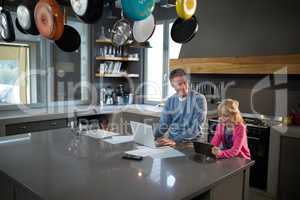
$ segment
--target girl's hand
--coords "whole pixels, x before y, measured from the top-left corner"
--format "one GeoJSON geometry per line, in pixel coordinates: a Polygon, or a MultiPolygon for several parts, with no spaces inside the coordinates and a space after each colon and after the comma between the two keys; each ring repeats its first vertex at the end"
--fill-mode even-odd
{"type": "Polygon", "coordinates": [[[166,138],[159,138],[157,141],[157,142],[159,145],[160,146],[169,146],[174,147],[176,144],[176,142],[170,139],[166,138]]]}
{"type": "Polygon", "coordinates": [[[220,152],[220,148],[218,147],[213,147],[212,150],[212,155],[213,153],[216,157],[220,152]]]}

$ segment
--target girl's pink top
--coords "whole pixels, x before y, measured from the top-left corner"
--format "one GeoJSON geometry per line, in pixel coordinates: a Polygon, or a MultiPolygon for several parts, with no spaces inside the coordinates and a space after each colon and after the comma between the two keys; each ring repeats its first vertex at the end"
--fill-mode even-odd
{"type": "MultiPolygon", "coordinates": [[[[225,150],[221,150],[219,154],[218,153],[217,158],[225,158],[240,157],[244,158],[248,160],[252,160],[251,159],[250,151],[248,147],[247,136],[247,130],[245,125],[241,123],[236,125],[235,126],[233,132],[233,138],[232,136],[233,142],[233,146],[229,149],[225,150]]],[[[219,147],[221,145],[219,144],[224,144],[224,129],[225,125],[221,123],[217,125],[215,133],[213,138],[211,142],[212,145],[219,147]]]]}

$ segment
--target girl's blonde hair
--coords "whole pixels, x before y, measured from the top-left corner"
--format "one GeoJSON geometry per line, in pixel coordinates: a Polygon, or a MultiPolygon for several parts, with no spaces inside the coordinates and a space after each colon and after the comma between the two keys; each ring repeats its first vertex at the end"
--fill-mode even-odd
{"type": "Polygon", "coordinates": [[[240,123],[244,124],[244,121],[242,116],[241,115],[239,108],[239,102],[235,100],[231,99],[224,99],[218,106],[218,114],[219,116],[224,115],[229,117],[230,121],[234,123],[234,124],[238,124],[240,123]]]}

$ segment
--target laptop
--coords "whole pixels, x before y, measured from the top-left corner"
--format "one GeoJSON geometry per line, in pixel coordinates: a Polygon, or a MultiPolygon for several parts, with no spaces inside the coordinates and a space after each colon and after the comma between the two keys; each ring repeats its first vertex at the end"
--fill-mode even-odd
{"type": "Polygon", "coordinates": [[[212,154],[212,151],[213,145],[208,143],[198,142],[199,141],[194,141],[193,143],[194,149],[197,154],[200,154],[210,158],[215,158],[215,156],[216,155],[212,154]]]}
{"type": "Polygon", "coordinates": [[[146,146],[152,148],[156,148],[156,145],[153,130],[151,125],[148,125],[146,124],[133,121],[130,121],[131,128],[134,136],[133,137],[134,142],[138,144],[146,146]]]}

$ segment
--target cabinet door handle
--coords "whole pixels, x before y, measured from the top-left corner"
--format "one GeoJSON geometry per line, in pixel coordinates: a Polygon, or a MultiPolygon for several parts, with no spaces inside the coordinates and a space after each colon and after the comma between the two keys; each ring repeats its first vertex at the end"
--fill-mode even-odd
{"type": "Polygon", "coordinates": [[[259,142],[260,138],[248,136],[247,138],[249,139],[258,140],[259,142]]]}

